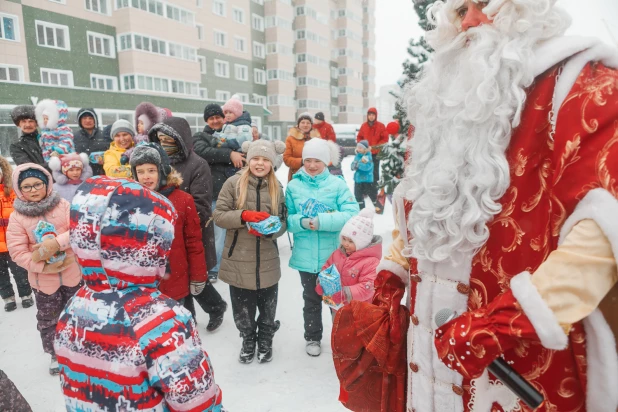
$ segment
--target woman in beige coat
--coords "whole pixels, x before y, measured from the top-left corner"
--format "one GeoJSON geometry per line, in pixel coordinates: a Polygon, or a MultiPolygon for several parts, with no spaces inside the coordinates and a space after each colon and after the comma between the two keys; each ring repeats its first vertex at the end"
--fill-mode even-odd
{"type": "Polygon", "coordinates": [[[219,195],[214,213],[215,224],[227,231],[219,274],[219,278],[230,285],[230,295],[235,323],[243,338],[243,343],[238,362],[245,363],[252,363],[258,345],[258,362],[262,363],[272,361],[272,339],[279,326],[279,321],[275,320],[278,290],[278,282],[281,276],[279,253],[276,241],[286,230],[286,217],[285,199],[282,188],[275,175],[273,164],[278,154],[284,153],[285,145],[281,142],[272,142],[264,140],[245,142],[243,146],[248,166],[227,180],[224,184],[219,195]],[[248,230],[247,223],[258,223],[272,216],[280,217],[281,225],[280,231],[270,235],[263,235],[252,229],[248,230]],[[256,310],[259,314],[256,322],[256,310]]]}

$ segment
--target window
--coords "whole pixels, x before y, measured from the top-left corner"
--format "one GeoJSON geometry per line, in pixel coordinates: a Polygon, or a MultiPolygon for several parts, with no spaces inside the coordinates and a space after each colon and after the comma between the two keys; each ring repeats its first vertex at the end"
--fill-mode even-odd
{"type": "Polygon", "coordinates": [[[49,1],[61,4],[66,4],[66,0],[49,0],[49,1]]]}
{"type": "Polygon", "coordinates": [[[267,43],[266,47],[267,51],[266,50],[267,54],[271,54],[292,55],[294,50],[290,47],[280,43],[267,43]]]}
{"type": "Polygon", "coordinates": [[[258,69],[254,69],[254,83],[259,84],[266,84],[266,74],[264,70],[258,69]]]}
{"type": "Polygon", "coordinates": [[[229,62],[215,59],[214,63],[215,69],[215,76],[219,77],[228,78],[230,77],[229,70],[229,62]]]}
{"type": "Polygon", "coordinates": [[[177,94],[183,94],[195,96],[199,95],[199,88],[197,83],[190,82],[186,82],[181,80],[171,80],[171,92],[177,94]]]}
{"type": "Polygon", "coordinates": [[[267,97],[255,94],[254,95],[254,102],[264,107],[266,106],[266,98],[267,97]]]}
{"type": "Polygon", "coordinates": [[[197,62],[197,49],[193,47],[185,45],[173,43],[143,35],[135,33],[126,33],[118,35],[118,48],[120,52],[128,50],[137,50],[173,57],[179,59],[197,62]]]}
{"type": "Polygon", "coordinates": [[[17,16],[1,13],[0,14],[0,39],[7,40],[19,41],[19,35],[18,20],[17,16]]]}
{"type": "Polygon", "coordinates": [[[271,106],[286,106],[293,107],[295,106],[295,102],[293,97],[289,96],[281,95],[269,95],[268,98],[268,105],[271,106]]]}
{"type": "Polygon", "coordinates": [[[248,67],[245,65],[235,64],[235,76],[237,80],[248,81],[248,67]]]}
{"type": "Polygon", "coordinates": [[[208,99],[208,92],[207,88],[199,88],[199,93],[201,98],[204,99],[208,99]]]}
{"type": "Polygon", "coordinates": [[[37,35],[37,44],[40,46],[66,50],[70,50],[69,29],[67,26],[61,25],[35,20],[35,23],[37,35]]]}
{"type": "Polygon", "coordinates": [[[115,58],[114,38],[110,36],[92,32],[87,31],[88,44],[88,48],[89,54],[99,56],[107,57],[111,58],[115,58]]]}
{"type": "Polygon", "coordinates": [[[23,67],[21,66],[1,64],[0,67],[0,81],[11,82],[23,82],[23,67]]]}
{"type": "Polygon", "coordinates": [[[73,75],[72,71],[62,70],[56,69],[40,68],[41,79],[41,83],[47,85],[60,86],[73,87],[73,75]]]}
{"type": "Polygon", "coordinates": [[[246,93],[236,93],[236,94],[241,102],[245,103],[249,103],[249,95],[246,93]]]}
{"type": "Polygon", "coordinates": [[[147,75],[135,74],[123,75],[123,90],[139,90],[188,95],[191,96],[200,96],[199,85],[196,83],[173,79],[155,77],[147,75]]]}
{"type": "Polygon", "coordinates": [[[270,80],[278,80],[293,81],[293,77],[294,77],[293,73],[285,70],[277,69],[271,69],[267,71],[267,79],[270,80]]]}
{"type": "Polygon", "coordinates": [[[212,5],[212,12],[217,15],[221,16],[225,16],[226,14],[226,5],[224,0],[213,0],[212,5]]]}
{"type": "Polygon", "coordinates": [[[277,27],[285,29],[292,29],[292,22],[290,21],[277,16],[268,16],[265,21],[265,26],[266,28],[277,27]]]}
{"type": "Polygon", "coordinates": [[[259,31],[264,31],[264,19],[263,17],[256,14],[252,14],[252,28],[259,31]]]}
{"type": "Polygon", "coordinates": [[[169,4],[165,4],[160,0],[116,0],[116,9],[131,8],[140,9],[147,12],[191,26],[195,26],[195,14],[188,10],[169,4]]]}
{"type": "Polygon", "coordinates": [[[196,24],[197,31],[197,35],[199,40],[204,40],[204,26],[201,24],[196,24]]]}
{"type": "Polygon", "coordinates": [[[225,101],[229,100],[230,98],[230,93],[229,91],[225,91],[217,90],[216,93],[216,100],[225,101]]]}
{"type": "Polygon", "coordinates": [[[202,8],[203,6],[203,0],[196,0],[196,5],[198,8],[202,8]]]}
{"type": "Polygon", "coordinates": [[[205,74],[207,73],[206,64],[206,57],[199,55],[201,56],[197,56],[198,61],[200,66],[200,72],[201,74],[205,74]]]}
{"type": "Polygon", "coordinates": [[[337,86],[331,86],[331,94],[332,98],[337,98],[339,95],[339,90],[337,86]]]}
{"type": "Polygon", "coordinates": [[[235,37],[235,49],[236,51],[245,53],[246,51],[246,39],[241,37],[235,37]]]}
{"type": "Polygon", "coordinates": [[[227,47],[227,35],[225,32],[217,31],[215,29],[214,34],[215,44],[218,46],[223,47],[227,47]]]}
{"type": "Polygon", "coordinates": [[[338,70],[337,68],[333,67],[331,69],[331,78],[333,79],[337,79],[339,77],[338,70]]]}
{"type": "Polygon", "coordinates": [[[96,74],[90,74],[90,78],[91,88],[94,89],[112,91],[117,91],[117,78],[113,76],[108,76],[96,74]]]}
{"type": "Polygon", "coordinates": [[[111,15],[110,10],[111,12],[108,2],[108,0],[85,0],[85,8],[89,11],[106,15],[111,15]]]}
{"type": "Polygon", "coordinates": [[[261,58],[265,58],[265,46],[263,43],[255,42],[254,40],[253,45],[253,53],[254,57],[261,58]]]}
{"type": "Polygon", "coordinates": [[[243,24],[245,23],[245,15],[244,10],[236,7],[234,7],[233,12],[233,20],[238,23],[243,24]]]}

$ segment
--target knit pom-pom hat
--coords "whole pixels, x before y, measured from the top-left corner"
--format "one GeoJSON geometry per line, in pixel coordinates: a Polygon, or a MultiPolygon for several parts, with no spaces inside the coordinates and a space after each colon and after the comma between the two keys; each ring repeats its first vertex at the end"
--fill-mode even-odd
{"type": "Polygon", "coordinates": [[[375,214],[375,209],[367,207],[360,211],[359,215],[352,217],[344,226],[340,234],[340,239],[344,236],[352,240],[356,246],[357,251],[366,248],[372,243],[374,227],[373,222],[373,218],[375,214]]]}
{"type": "Polygon", "coordinates": [[[243,104],[238,98],[234,97],[233,97],[229,100],[228,100],[222,108],[223,112],[229,111],[233,113],[236,117],[240,117],[242,115],[243,111],[243,104]]]}
{"type": "Polygon", "coordinates": [[[242,146],[243,152],[247,154],[246,157],[247,164],[253,157],[260,156],[267,158],[274,165],[276,164],[277,156],[283,154],[286,147],[284,143],[280,141],[275,141],[273,142],[261,139],[253,142],[244,142],[242,146]]]}
{"type": "Polygon", "coordinates": [[[89,160],[87,153],[76,154],[78,153],[70,153],[72,154],[63,155],[59,157],[52,157],[48,163],[50,168],[54,171],[61,171],[62,174],[66,174],[71,168],[75,168],[84,169],[85,165],[88,164],[89,160]]]}

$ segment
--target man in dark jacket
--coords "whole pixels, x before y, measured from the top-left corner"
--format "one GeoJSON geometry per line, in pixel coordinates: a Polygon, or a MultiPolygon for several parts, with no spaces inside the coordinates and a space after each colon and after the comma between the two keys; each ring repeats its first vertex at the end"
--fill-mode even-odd
{"type": "MultiPolygon", "coordinates": [[[[149,133],[149,140],[154,143],[160,144],[169,156],[171,165],[182,177],[182,183],[180,189],[190,194],[194,198],[202,229],[202,237],[206,258],[207,268],[215,267],[216,263],[215,242],[214,238],[212,210],[212,193],[213,193],[211,172],[208,163],[194,152],[190,126],[185,119],[177,117],[170,117],[152,127],[149,133]]],[[[194,296],[204,311],[210,315],[210,321],[207,327],[207,331],[213,331],[221,325],[227,305],[209,281],[200,295],[194,296]]],[[[192,308],[193,302],[190,296],[185,301],[185,307],[193,312],[192,308]]]]}
{"type": "MultiPolygon", "coordinates": [[[[208,162],[211,170],[212,176],[213,195],[212,210],[216,208],[216,201],[223,185],[227,179],[235,174],[244,164],[244,154],[236,152],[229,148],[220,148],[218,138],[213,135],[221,131],[224,125],[224,114],[221,106],[214,104],[210,104],[205,107],[204,118],[207,124],[202,132],[197,133],[193,136],[195,153],[208,162]],[[235,169],[230,168],[233,165],[235,169]]],[[[219,267],[224,246],[226,230],[214,225],[214,232],[217,262],[215,266],[209,266],[209,278],[211,282],[215,282],[218,277],[219,267]]]]}
{"type": "Polygon", "coordinates": [[[106,138],[98,126],[98,119],[93,108],[82,108],[78,113],[78,122],[80,129],[74,136],[74,140],[75,148],[77,153],[87,153],[89,156],[93,153],[101,152],[100,162],[92,162],[93,158],[90,158],[90,164],[93,171],[93,175],[104,175],[103,163],[103,153],[110,148],[111,139],[106,138]]]}
{"type": "Polygon", "coordinates": [[[47,168],[47,164],[44,160],[38,138],[39,134],[37,128],[37,122],[35,116],[35,106],[24,105],[22,106],[17,106],[11,111],[11,116],[14,123],[21,131],[21,135],[18,141],[10,144],[10,153],[16,165],[20,165],[26,163],[35,163],[47,168]]]}

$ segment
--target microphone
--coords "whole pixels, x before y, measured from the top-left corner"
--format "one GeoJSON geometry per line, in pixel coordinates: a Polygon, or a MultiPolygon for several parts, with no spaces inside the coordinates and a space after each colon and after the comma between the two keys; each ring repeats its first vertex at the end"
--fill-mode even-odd
{"type": "MultiPolygon", "coordinates": [[[[525,379],[509,365],[506,362],[503,358],[498,357],[486,368],[529,407],[536,410],[544,401],[543,395],[539,392],[525,379]]],[[[437,312],[434,319],[437,326],[440,327],[446,323],[454,319],[457,315],[453,310],[446,308],[437,312]]]]}

